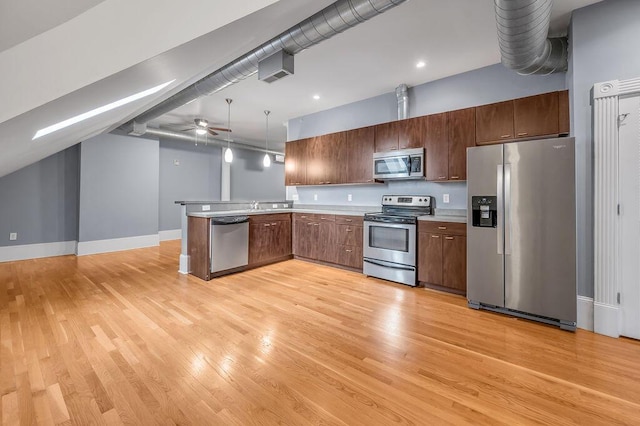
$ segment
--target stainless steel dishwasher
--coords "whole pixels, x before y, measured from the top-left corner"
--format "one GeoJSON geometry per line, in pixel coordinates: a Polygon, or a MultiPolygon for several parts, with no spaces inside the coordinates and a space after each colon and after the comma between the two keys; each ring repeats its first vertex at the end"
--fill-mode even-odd
{"type": "Polygon", "coordinates": [[[248,265],[248,260],[249,220],[248,216],[224,216],[211,218],[211,270],[212,274],[219,272],[241,267],[248,265]]]}

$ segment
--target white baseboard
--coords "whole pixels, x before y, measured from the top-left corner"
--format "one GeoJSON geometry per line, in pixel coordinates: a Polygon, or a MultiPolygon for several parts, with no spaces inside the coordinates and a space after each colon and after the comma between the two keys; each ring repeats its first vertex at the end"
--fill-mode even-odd
{"type": "Polygon", "coordinates": [[[585,330],[593,331],[594,327],[594,303],[593,298],[586,297],[582,296],[578,296],[577,301],[577,327],[585,330]]]}
{"type": "Polygon", "coordinates": [[[594,302],[594,332],[616,338],[620,336],[619,331],[619,308],[616,306],[594,302]]]}
{"type": "Polygon", "coordinates": [[[159,244],[159,234],[153,234],[151,235],[139,236],[113,239],[99,240],[94,241],[78,242],[77,255],[79,256],[102,253],[127,250],[139,248],[158,246],[159,244]]]}
{"type": "Polygon", "coordinates": [[[67,241],[65,242],[59,242],[21,245],[0,247],[0,262],[4,262],[58,256],[74,254],[76,253],[77,241],[67,241]]]}
{"type": "Polygon", "coordinates": [[[173,230],[159,231],[159,240],[161,241],[178,240],[182,238],[182,230],[180,229],[175,229],[173,230]]]}

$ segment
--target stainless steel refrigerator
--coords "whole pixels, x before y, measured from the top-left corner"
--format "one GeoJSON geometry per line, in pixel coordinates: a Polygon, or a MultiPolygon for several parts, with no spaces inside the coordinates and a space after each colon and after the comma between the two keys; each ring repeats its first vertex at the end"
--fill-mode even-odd
{"type": "Polygon", "coordinates": [[[496,311],[560,326],[562,329],[575,330],[577,313],[576,264],[575,154],[574,138],[555,138],[469,148],[467,152],[468,212],[467,231],[467,299],[470,307],[496,311]]]}

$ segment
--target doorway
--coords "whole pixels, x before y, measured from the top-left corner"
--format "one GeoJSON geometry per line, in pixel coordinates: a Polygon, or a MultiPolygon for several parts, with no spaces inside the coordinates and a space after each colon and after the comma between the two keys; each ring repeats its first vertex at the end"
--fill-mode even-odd
{"type": "Polygon", "coordinates": [[[640,339],[640,96],[636,95],[628,97],[620,97],[619,104],[618,134],[619,138],[618,163],[619,210],[620,262],[620,334],[631,338],[640,339]]]}

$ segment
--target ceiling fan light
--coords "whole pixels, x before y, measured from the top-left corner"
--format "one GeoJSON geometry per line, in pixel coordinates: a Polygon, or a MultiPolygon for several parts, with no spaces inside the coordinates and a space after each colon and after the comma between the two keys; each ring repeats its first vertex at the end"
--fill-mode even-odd
{"type": "Polygon", "coordinates": [[[195,130],[198,135],[205,135],[207,132],[207,130],[202,128],[198,128],[195,130]]]}
{"type": "Polygon", "coordinates": [[[271,164],[271,160],[269,154],[265,154],[265,155],[263,159],[263,165],[265,168],[269,168],[271,164]]]}
{"type": "Polygon", "coordinates": [[[232,163],[233,159],[233,155],[232,151],[229,147],[225,149],[224,159],[226,163],[232,163]]]}
{"type": "Polygon", "coordinates": [[[201,119],[196,119],[196,124],[199,126],[203,127],[207,127],[208,125],[208,121],[200,118],[201,119]]]}

